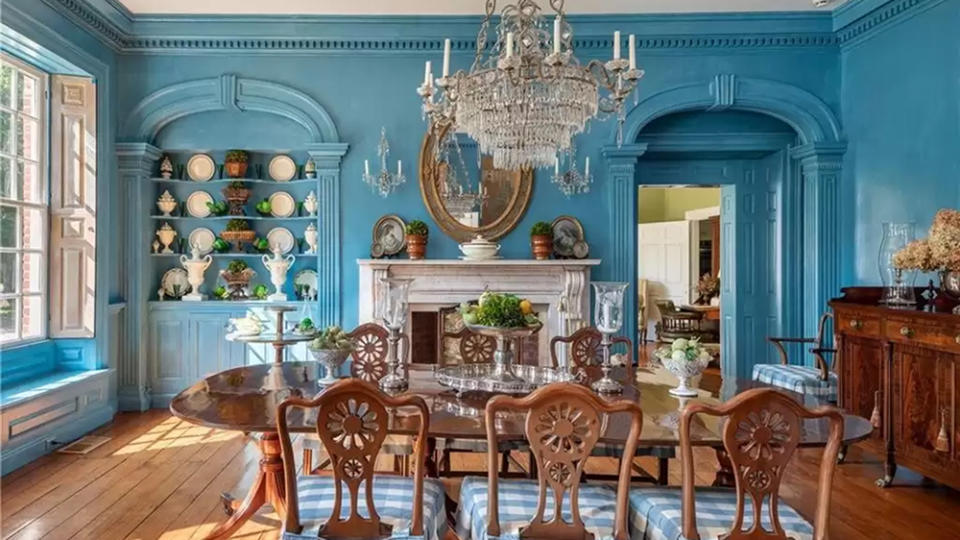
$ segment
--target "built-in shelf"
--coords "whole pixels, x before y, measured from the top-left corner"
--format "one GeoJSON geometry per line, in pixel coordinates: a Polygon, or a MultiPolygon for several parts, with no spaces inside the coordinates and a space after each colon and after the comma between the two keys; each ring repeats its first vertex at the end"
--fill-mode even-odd
{"type": "Polygon", "coordinates": [[[317,220],[319,216],[294,216],[288,217],[266,216],[238,216],[234,215],[198,217],[192,216],[173,216],[151,215],[151,219],[160,220],[192,220],[215,221],[228,221],[232,219],[255,220],[280,221],[298,221],[317,220]]]}
{"type": "MultiPolygon", "coordinates": [[[[215,258],[260,258],[264,255],[272,256],[272,253],[235,253],[231,252],[225,253],[214,253],[212,252],[208,254],[215,258]]],[[[150,253],[150,257],[178,257],[181,255],[185,255],[190,256],[190,254],[184,253],[150,253]]],[[[316,254],[308,253],[289,253],[296,257],[311,256],[316,256],[316,254]]],[[[287,254],[283,254],[284,258],[287,254]]]]}
{"type": "Polygon", "coordinates": [[[239,182],[255,184],[270,184],[280,186],[291,184],[298,184],[311,182],[313,183],[317,182],[317,178],[295,179],[288,181],[280,181],[263,179],[243,178],[235,178],[213,179],[206,181],[197,181],[185,179],[171,178],[167,179],[158,177],[148,179],[152,182],[171,184],[187,184],[197,186],[208,184],[228,184],[234,182],[239,182]]]}

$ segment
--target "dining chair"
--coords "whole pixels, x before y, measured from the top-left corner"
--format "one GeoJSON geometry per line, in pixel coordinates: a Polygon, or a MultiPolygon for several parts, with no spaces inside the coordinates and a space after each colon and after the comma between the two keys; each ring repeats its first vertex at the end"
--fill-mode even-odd
{"type": "Polygon", "coordinates": [[[630,492],[630,514],[631,536],[634,540],[692,540],[724,538],[729,540],[764,539],[826,540],[833,475],[843,434],[843,417],[839,410],[829,406],[807,409],[778,389],[756,388],[744,392],[717,407],[693,401],[681,413],[680,434],[682,488],[637,488],[630,492]],[[828,429],[827,443],[821,460],[816,508],[812,525],[801,517],[798,512],[779,499],[779,489],[784,473],[805,431],[804,419],[820,419],[828,429]],[[695,416],[702,414],[723,418],[722,442],[735,476],[735,488],[694,488],[695,466],[691,435],[691,425],[695,416]]]}
{"type": "MultiPolygon", "coordinates": [[[[388,340],[389,330],[375,323],[364,323],[346,334],[354,343],[355,349],[350,356],[351,361],[350,368],[351,377],[357,378],[376,385],[387,373],[388,340]]],[[[413,452],[413,448],[408,439],[391,435],[384,446],[385,453],[394,456],[394,467],[397,472],[408,472],[409,457],[413,452]]],[[[330,459],[325,460],[314,469],[313,464],[313,453],[320,450],[320,442],[315,436],[305,436],[303,442],[303,458],[304,470],[312,473],[323,469],[330,464],[330,459]]],[[[409,340],[406,334],[401,334],[398,354],[409,360],[410,349],[409,340]]]]}
{"type": "Polygon", "coordinates": [[[812,396],[833,403],[837,402],[838,378],[831,364],[824,357],[830,355],[836,356],[836,346],[827,347],[824,343],[828,323],[834,319],[832,313],[826,312],[819,318],[817,335],[811,338],[767,337],[767,341],[774,345],[779,354],[780,364],[758,364],[753,367],[752,380],[784,388],[805,395],[812,396]],[[791,364],[784,344],[813,345],[809,352],[814,357],[815,367],[791,364]]]}
{"type": "MultiPolygon", "coordinates": [[[[552,365],[556,368],[560,366],[559,357],[560,357],[559,344],[567,344],[568,359],[575,374],[586,368],[599,366],[602,360],[602,351],[601,347],[602,335],[595,327],[583,327],[569,336],[557,336],[551,339],[550,344],[552,365]]],[[[634,471],[640,475],[640,479],[652,481],[659,484],[666,484],[668,471],[669,459],[676,457],[674,447],[641,447],[635,452],[635,457],[655,457],[658,461],[656,478],[652,476],[634,462],[634,471]]],[[[628,337],[618,336],[612,339],[613,344],[623,344],[626,348],[626,382],[632,381],[634,376],[633,343],[628,337]]],[[[594,447],[593,457],[607,457],[622,458],[623,445],[600,442],[594,447]]],[[[607,479],[610,475],[601,475],[597,474],[590,477],[607,479]]]]}
{"type": "Polygon", "coordinates": [[[657,342],[670,342],[680,338],[689,339],[699,337],[703,332],[702,324],[703,320],[703,313],[677,308],[672,300],[659,300],[655,302],[661,319],[655,324],[657,342]]]}
{"type": "MultiPolygon", "coordinates": [[[[493,363],[496,346],[495,338],[478,334],[471,331],[464,325],[457,305],[438,309],[438,332],[439,336],[437,358],[438,366],[443,367],[448,365],[493,363]]],[[[487,453],[487,444],[485,440],[446,438],[435,441],[438,455],[437,467],[441,475],[452,476],[451,459],[453,453],[487,453]]],[[[512,451],[517,450],[526,451],[526,445],[515,441],[505,441],[500,444],[501,462],[500,466],[501,474],[508,475],[512,451]]],[[[520,464],[515,462],[516,466],[522,470],[520,464]]],[[[514,343],[518,350],[521,345],[514,343]]],[[[519,350],[516,356],[521,357],[519,350]]]]}
{"type": "Polygon", "coordinates": [[[498,395],[489,400],[485,409],[485,425],[489,449],[495,448],[498,440],[497,431],[501,421],[513,421],[497,416],[504,412],[525,412],[523,427],[537,465],[538,480],[511,480],[499,478],[496,470],[497,452],[488,450],[488,477],[465,477],[461,486],[456,531],[461,540],[485,540],[490,537],[505,539],[553,538],[561,540],[604,538],[627,539],[627,510],[631,471],[629,460],[621,460],[616,490],[604,484],[581,484],[584,466],[605,429],[610,414],[626,414],[630,416],[630,430],[626,440],[626,455],[633,455],[642,429],[642,411],[636,402],[628,400],[603,400],[583,386],[571,383],[555,383],[543,387],[524,397],[498,395]]]}
{"type": "Polygon", "coordinates": [[[398,538],[421,537],[425,540],[440,540],[446,529],[445,493],[440,481],[424,478],[427,436],[430,418],[426,403],[421,397],[413,395],[388,396],[372,384],[355,378],[340,380],[313,398],[290,397],[277,406],[277,425],[283,460],[286,507],[277,511],[283,518],[283,538],[288,540],[327,538],[398,538]],[[400,408],[415,411],[419,424],[413,452],[414,469],[412,477],[374,473],[377,459],[387,435],[388,408],[395,412],[400,408]],[[332,474],[298,476],[288,424],[288,411],[295,408],[316,410],[316,433],[332,461],[332,474]]]}

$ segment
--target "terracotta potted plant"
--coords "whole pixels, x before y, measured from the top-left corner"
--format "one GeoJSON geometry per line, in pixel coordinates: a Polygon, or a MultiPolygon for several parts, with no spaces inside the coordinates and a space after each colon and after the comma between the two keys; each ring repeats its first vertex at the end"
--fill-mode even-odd
{"type": "Polygon", "coordinates": [[[250,281],[256,272],[248,267],[247,263],[242,260],[237,259],[229,262],[227,268],[221,271],[220,273],[226,283],[229,290],[228,294],[230,299],[243,299],[247,298],[246,289],[249,285],[250,281]]]}
{"type": "Polygon", "coordinates": [[[245,215],[245,211],[244,206],[251,195],[251,191],[244,182],[238,181],[232,181],[228,186],[224,187],[221,191],[229,205],[229,215],[245,215]]]}
{"type": "Polygon", "coordinates": [[[243,178],[246,173],[248,165],[249,155],[245,150],[231,150],[226,153],[224,167],[226,175],[230,178],[243,178]]]}
{"type": "Polygon", "coordinates": [[[242,252],[244,243],[252,242],[256,236],[256,232],[251,229],[247,220],[243,219],[231,219],[227,224],[225,229],[221,234],[221,238],[234,244],[236,252],[242,252]]]}
{"type": "Polygon", "coordinates": [[[531,229],[530,235],[532,254],[536,260],[545,260],[549,259],[553,252],[553,233],[551,223],[541,221],[534,224],[531,229]]]}
{"type": "Polygon", "coordinates": [[[420,220],[414,220],[407,224],[405,229],[406,237],[406,243],[407,249],[410,259],[417,260],[425,258],[428,235],[428,229],[426,223],[420,220]]]}

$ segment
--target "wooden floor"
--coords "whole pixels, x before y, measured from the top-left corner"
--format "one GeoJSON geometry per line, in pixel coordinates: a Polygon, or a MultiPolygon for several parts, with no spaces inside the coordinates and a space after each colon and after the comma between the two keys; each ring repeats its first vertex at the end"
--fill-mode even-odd
{"type": "MultiPolygon", "coordinates": [[[[224,517],[217,497],[222,490],[240,494],[250,484],[258,457],[256,447],[242,434],[193,426],[171,417],[166,411],[156,410],[143,413],[123,413],[97,433],[112,437],[110,442],[83,457],[52,454],[4,477],[0,499],[3,538],[179,539],[200,538],[224,517]]],[[[882,472],[878,460],[853,448],[847,463],[837,469],[831,527],[831,538],[847,540],[918,539],[956,539],[960,513],[960,493],[926,482],[917,475],[904,470],[894,487],[883,491],[872,484],[882,472]]],[[[818,451],[803,451],[793,464],[781,492],[786,500],[809,519],[814,505],[815,470],[819,457],[818,451]]],[[[276,539],[280,524],[276,515],[264,511],[241,529],[235,538],[276,539]]],[[[698,482],[710,482],[715,463],[709,450],[698,454],[698,482]]],[[[460,469],[481,468],[480,456],[454,454],[453,467],[460,469]]],[[[670,483],[679,483],[679,464],[671,460],[670,483]]],[[[602,460],[590,464],[596,469],[610,470],[613,463],[602,460]]],[[[451,496],[457,497],[455,481],[450,481],[451,496]]]]}

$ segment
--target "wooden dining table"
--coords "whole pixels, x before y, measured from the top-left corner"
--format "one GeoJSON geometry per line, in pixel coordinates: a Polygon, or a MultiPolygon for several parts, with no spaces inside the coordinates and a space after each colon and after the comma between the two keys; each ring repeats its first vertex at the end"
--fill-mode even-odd
{"type": "MultiPolygon", "coordinates": [[[[283,466],[276,424],[276,406],[290,396],[311,397],[324,389],[318,382],[321,369],[316,362],[287,362],[280,364],[261,364],[229,369],[206,377],[177,395],[169,407],[176,417],[201,426],[260,434],[259,447],[262,455],[256,480],[242,501],[224,495],[224,506],[229,518],[212,531],[208,538],[227,538],[266,503],[282,516],[285,510],[283,466]]],[[[623,393],[609,398],[638,401],[645,417],[638,447],[676,447],[679,443],[679,414],[691,400],[716,405],[747,389],[767,385],[747,380],[725,381],[718,391],[700,390],[698,397],[678,398],[668,392],[678,381],[659,365],[616,370],[614,374],[625,382],[623,393]]],[[[486,433],[481,412],[487,395],[459,395],[435,382],[432,366],[415,364],[409,367],[409,392],[424,397],[431,411],[429,430],[430,442],[440,439],[486,439],[486,433]]],[[[720,466],[716,484],[732,483],[732,472],[722,446],[723,419],[701,415],[691,427],[691,444],[716,448],[720,466]]],[[[388,419],[388,432],[399,435],[415,435],[420,423],[415,412],[401,409],[391,413],[388,419]]],[[[848,445],[869,437],[874,429],[868,419],[844,413],[844,444],[848,445]]],[[[800,445],[807,447],[825,446],[830,427],[825,419],[804,421],[800,445]]],[[[522,415],[505,415],[497,418],[497,435],[501,441],[525,439],[522,415]]],[[[316,432],[316,410],[294,409],[289,410],[287,420],[290,431],[303,433],[316,432]]],[[[614,414],[608,420],[601,442],[622,445],[629,431],[629,419],[614,414]]],[[[819,405],[814,399],[780,389],[808,407],[819,405]]],[[[583,373],[582,382],[587,385],[598,373],[583,373]]]]}

